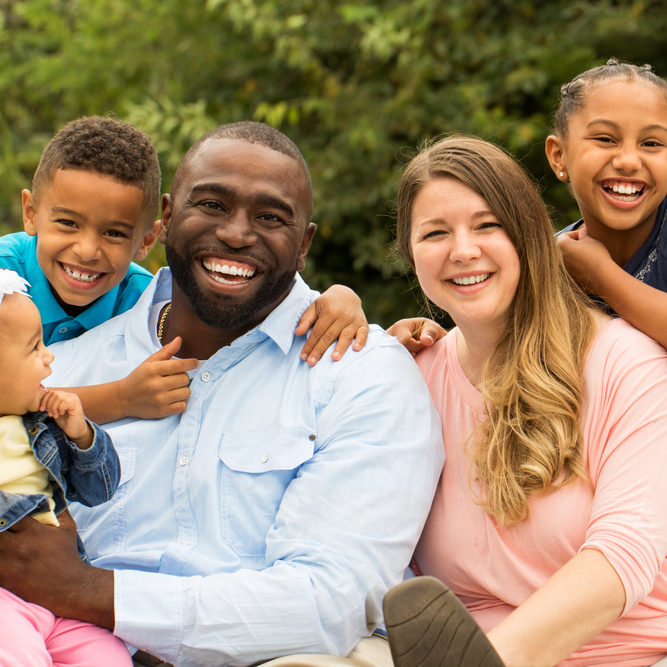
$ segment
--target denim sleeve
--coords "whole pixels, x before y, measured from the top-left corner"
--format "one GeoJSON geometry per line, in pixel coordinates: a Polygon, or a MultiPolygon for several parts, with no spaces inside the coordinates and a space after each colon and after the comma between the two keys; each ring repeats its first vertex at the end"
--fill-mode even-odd
{"type": "Polygon", "coordinates": [[[61,432],[58,442],[63,463],[63,476],[66,482],[67,490],[66,496],[69,501],[78,502],[89,507],[104,503],[110,499],[118,486],[120,475],[120,464],[110,436],[98,424],[88,421],[94,432],[93,442],[89,448],[85,450],[79,448],[61,432]]]}

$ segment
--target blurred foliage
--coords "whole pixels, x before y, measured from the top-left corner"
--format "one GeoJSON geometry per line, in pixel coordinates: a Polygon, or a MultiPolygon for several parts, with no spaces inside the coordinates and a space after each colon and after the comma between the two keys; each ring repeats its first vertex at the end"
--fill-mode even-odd
{"type": "MultiPolygon", "coordinates": [[[[632,0],[571,1],[467,0],[189,0],[0,0],[0,232],[20,229],[20,188],[28,187],[41,152],[51,135],[67,121],[79,115],[114,113],[147,131],[155,141],[162,165],[164,190],[168,189],[174,169],[188,146],[203,133],[227,121],[252,118],[277,126],[297,142],[312,168],[319,230],[304,277],[318,289],[337,281],[352,286],[363,298],[369,318],[386,325],[398,317],[419,310],[404,266],[392,253],[392,204],[400,168],[424,140],[456,131],[475,134],[507,147],[536,177],[559,226],[579,216],[568,193],[551,174],[542,149],[561,84],[579,72],[612,56],[637,63],[650,62],[663,76],[667,71],[667,15],[662,1],[632,0]]],[[[146,264],[153,270],[164,261],[161,248],[150,254],[146,264]]]]}

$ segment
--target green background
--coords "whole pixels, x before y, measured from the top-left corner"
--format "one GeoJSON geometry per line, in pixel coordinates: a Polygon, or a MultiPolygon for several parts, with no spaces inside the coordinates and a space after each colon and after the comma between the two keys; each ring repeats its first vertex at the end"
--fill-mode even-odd
{"type": "MultiPolygon", "coordinates": [[[[0,0],[0,232],[20,230],[20,189],[29,186],[41,152],[53,133],[67,121],[82,114],[115,114],[149,132],[157,147],[163,171],[163,190],[168,190],[174,169],[188,146],[203,133],[224,122],[250,118],[274,124],[297,142],[311,166],[315,192],[317,234],[304,276],[317,289],[339,281],[352,287],[362,296],[369,319],[387,325],[397,318],[421,310],[412,278],[392,251],[394,195],[400,168],[423,140],[455,131],[475,134],[505,146],[535,175],[558,227],[579,216],[566,188],[552,176],[542,150],[562,82],[612,56],[640,64],[649,61],[660,75],[667,75],[667,13],[662,2],[631,1],[569,2],[511,2],[480,0],[429,0],[353,2],[326,0],[24,0],[0,0]]],[[[145,264],[154,271],[165,260],[161,247],[155,249],[145,264]]]]}

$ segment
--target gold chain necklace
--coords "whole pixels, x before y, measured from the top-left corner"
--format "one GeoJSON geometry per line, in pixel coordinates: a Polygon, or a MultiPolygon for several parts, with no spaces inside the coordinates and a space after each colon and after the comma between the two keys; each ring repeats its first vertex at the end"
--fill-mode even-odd
{"type": "Polygon", "coordinates": [[[159,321],[157,331],[157,337],[161,345],[162,343],[162,339],[164,331],[166,320],[171,308],[171,301],[163,309],[159,321]]]}

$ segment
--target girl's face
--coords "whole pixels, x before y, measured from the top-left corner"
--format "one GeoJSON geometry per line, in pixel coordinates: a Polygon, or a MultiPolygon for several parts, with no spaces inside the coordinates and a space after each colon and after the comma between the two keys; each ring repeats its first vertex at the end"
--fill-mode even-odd
{"type": "Polygon", "coordinates": [[[39,312],[31,299],[24,295],[12,294],[4,296],[0,307],[0,366],[3,370],[0,374],[0,415],[21,415],[26,412],[38,410],[44,391],[42,381],[51,373],[50,364],[55,356],[44,346],[42,338],[42,328],[39,312]]]}
{"type": "Polygon", "coordinates": [[[469,326],[475,327],[476,333],[488,332],[496,339],[505,325],[511,309],[520,276],[520,266],[517,252],[512,242],[484,199],[470,188],[454,178],[442,177],[430,181],[419,191],[414,201],[411,214],[411,246],[416,271],[421,287],[430,300],[449,313],[464,334],[469,326]]]}
{"type": "Polygon", "coordinates": [[[639,247],[651,232],[659,206],[667,194],[667,97],[664,91],[652,83],[638,80],[618,79],[592,85],[585,95],[583,107],[569,119],[566,138],[551,136],[547,139],[546,151],[553,170],[563,180],[569,179],[586,227],[592,236],[604,242],[605,238],[620,232],[628,235],[628,242],[639,247]]]}

